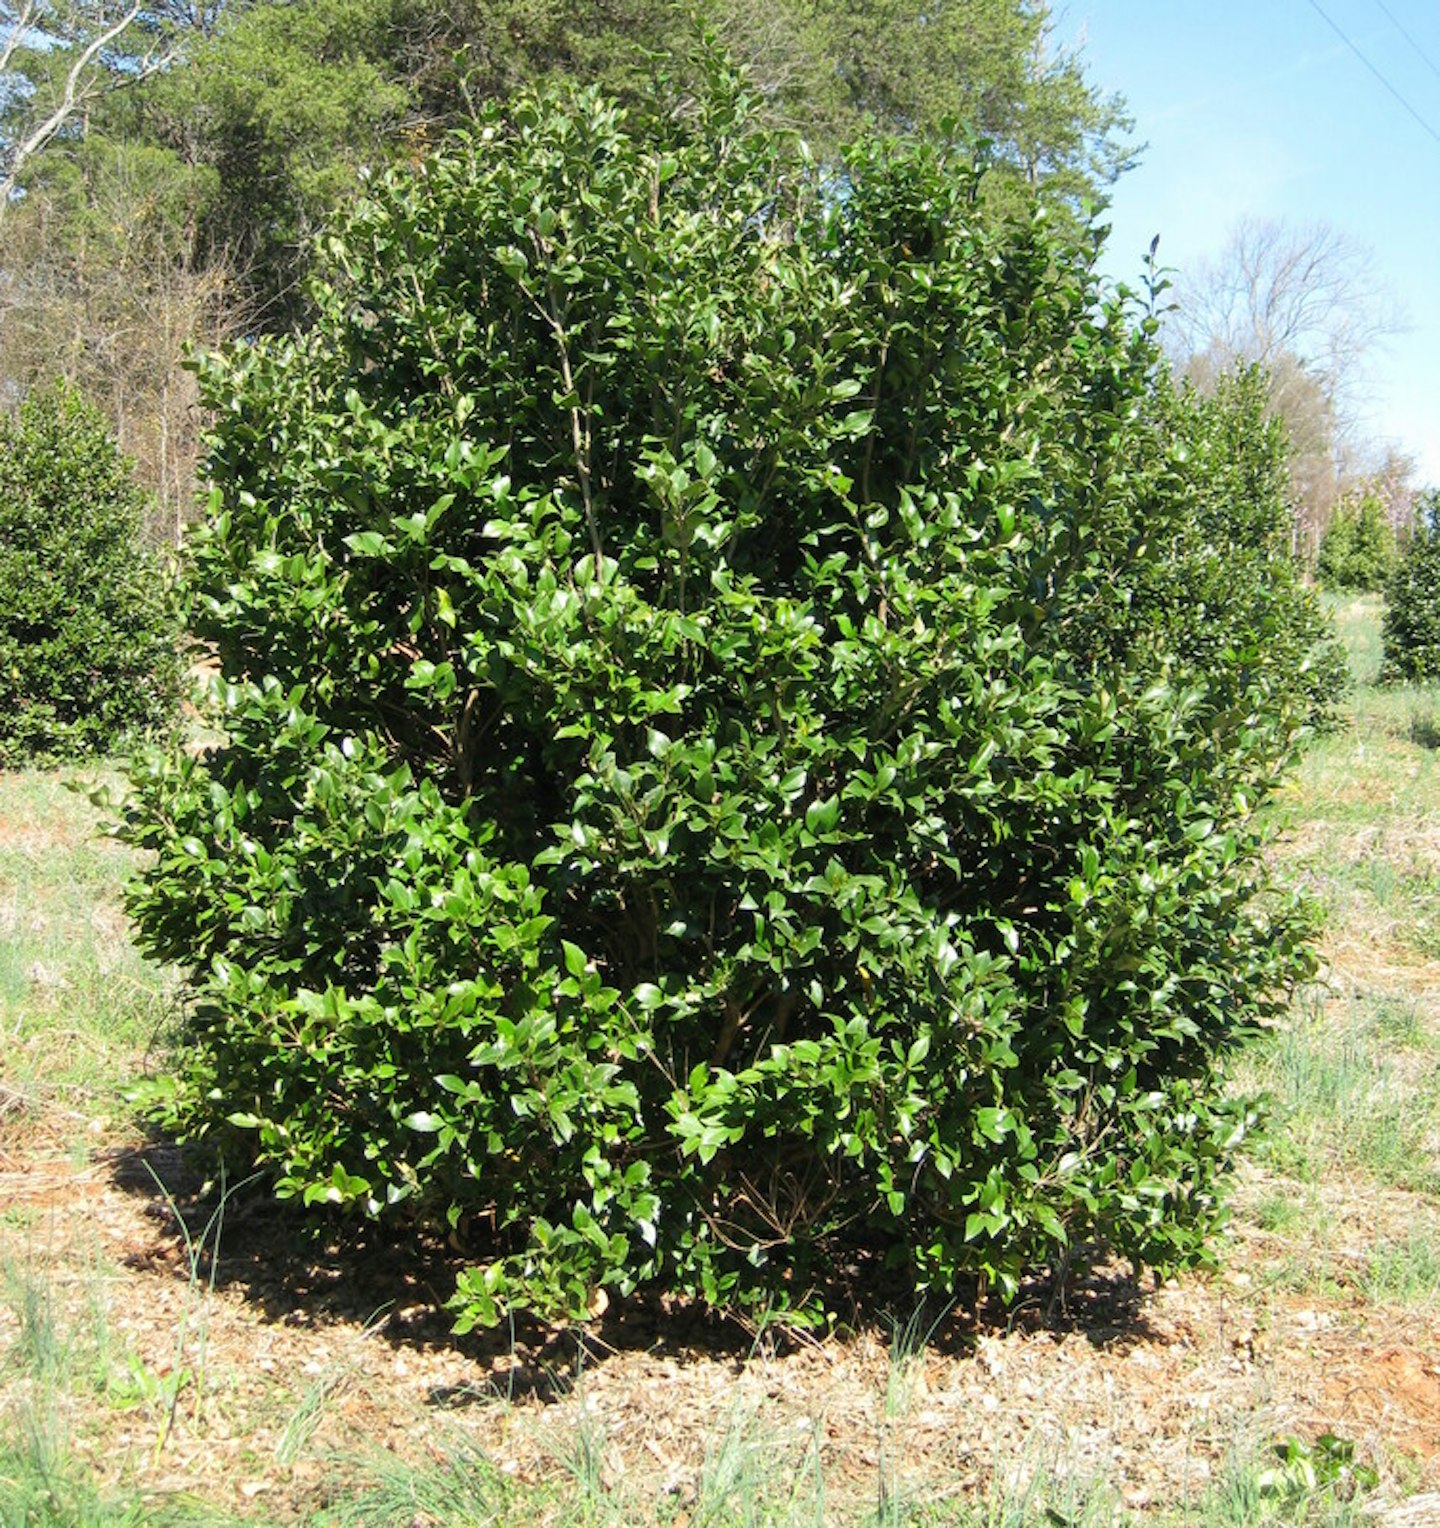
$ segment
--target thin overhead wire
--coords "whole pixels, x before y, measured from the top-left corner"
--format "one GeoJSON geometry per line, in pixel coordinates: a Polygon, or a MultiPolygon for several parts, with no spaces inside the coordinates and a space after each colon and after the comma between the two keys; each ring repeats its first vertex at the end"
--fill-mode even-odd
{"type": "Polygon", "coordinates": [[[1440,77],[1440,67],[1394,14],[1384,0],[1375,0],[1376,5],[1433,73],[1440,77]]]}
{"type": "Polygon", "coordinates": [[[1384,88],[1433,140],[1440,144],[1440,134],[1410,103],[1374,64],[1321,6],[1317,0],[1308,0],[1309,4],[1384,88]]]}

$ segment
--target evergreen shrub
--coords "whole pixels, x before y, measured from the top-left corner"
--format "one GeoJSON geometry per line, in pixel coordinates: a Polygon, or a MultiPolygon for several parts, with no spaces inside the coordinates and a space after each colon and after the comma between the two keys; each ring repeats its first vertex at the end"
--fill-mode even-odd
{"type": "Polygon", "coordinates": [[[14,418],[0,416],[0,767],[106,754],[163,725],[175,708],[179,673],[176,629],[166,601],[161,566],[143,543],[145,500],[100,413],[63,384],[28,396],[14,418]]]}
{"type": "Polygon", "coordinates": [[[1417,505],[1414,523],[1399,563],[1387,587],[1382,632],[1382,682],[1423,681],[1440,678],[1440,494],[1432,492],[1417,505]]]}
{"type": "Polygon", "coordinates": [[[826,173],[752,121],[742,91],[726,83],[689,114],[633,122],[596,94],[529,96],[417,170],[385,179],[332,238],[313,331],[208,360],[213,510],[194,547],[189,619],[221,663],[212,706],[223,745],[137,764],[125,835],[154,856],[130,903],[148,950],[189,974],[186,1041],[151,1104],[166,1127],[268,1171],[280,1196],[453,1236],[473,1255],[454,1298],[461,1326],[519,1310],[582,1317],[600,1291],[665,1288],[726,1309],[821,1319],[881,1272],[921,1289],[999,1288],[1096,1243],[1163,1270],[1199,1260],[1218,1213],[1218,1178],[1250,1118],[1225,1087],[1225,1058],[1312,967],[1306,915],[1268,883],[1255,813],[1327,700],[1315,608],[1279,551],[1289,527],[1268,435],[1234,401],[1203,404],[1162,382],[1150,316],[1100,286],[1094,237],[1067,243],[1038,215],[998,225],[979,209],[979,169],[936,146],[870,142],[826,173]]]}
{"type": "Polygon", "coordinates": [[[1374,493],[1365,493],[1358,498],[1341,504],[1322,536],[1315,571],[1321,584],[1328,589],[1345,592],[1380,592],[1394,574],[1399,555],[1396,536],[1385,515],[1383,504],[1374,493]]]}

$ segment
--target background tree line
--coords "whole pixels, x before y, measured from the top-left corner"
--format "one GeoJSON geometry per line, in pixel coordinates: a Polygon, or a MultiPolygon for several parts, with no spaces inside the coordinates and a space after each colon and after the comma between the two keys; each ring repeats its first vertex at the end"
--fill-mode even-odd
{"type": "Polygon", "coordinates": [[[955,0],[936,6],[831,0],[572,0],[176,0],[153,7],[116,0],[0,0],[0,388],[10,402],[58,374],[100,404],[157,503],[156,531],[173,536],[190,509],[200,421],[194,382],[182,363],[188,347],[242,334],[288,331],[307,317],[306,277],[317,232],[369,176],[424,154],[493,99],[564,76],[600,84],[623,100],[653,97],[661,76],[680,101],[693,81],[693,41],[703,25],[743,64],[774,122],[797,128],[821,157],[867,124],[925,135],[964,132],[987,140],[995,168],[985,193],[1000,200],[1024,187],[1075,219],[1128,162],[1127,122],[1120,103],[1094,90],[1073,54],[1054,49],[1046,6],[1026,0],[955,0]]]}
{"type": "MultiPolygon", "coordinates": [[[[1055,48],[1046,4],[1030,0],[954,0],[927,8],[891,0],[165,0],[0,0],[0,400],[12,406],[31,387],[59,377],[81,388],[105,413],[155,501],[154,530],[173,538],[192,506],[200,418],[185,351],[236,335],[288,331],[307,318],[306,280],[318,231],[372,173],[427,153],[493,99],[565,77],[599,84],[625,101],[653,100],[661,76],[681,99],[694,85],[693,45],[700,27],[711,28],[760,93],[773,122],[798,129],[822,158],[868,125],[926,136],[963,132],[987,140],[995,168],[984,194],[999,201],[1034,194],[1078,226],[1135,155],[1122,103],[1095,90],[1075,53],[1055,48]]],[[[1218,258],[1183,273],[1174,290],[1167,346],[1176,369],[1207,394],[1234,371],[1256,363],[1268,372],[1271,412],[1286,424],[1296,513],[1295,551],[1313,563],[1329,526],[1377,503],[1393,534],[1406,530],[1414,497],[1413,464],[1393,450],[1371,448],[1360,409],[1368,360],[1402,321],[1365,248],[1330,228],[1252,219],[1237,224],[1218,258]]]]}

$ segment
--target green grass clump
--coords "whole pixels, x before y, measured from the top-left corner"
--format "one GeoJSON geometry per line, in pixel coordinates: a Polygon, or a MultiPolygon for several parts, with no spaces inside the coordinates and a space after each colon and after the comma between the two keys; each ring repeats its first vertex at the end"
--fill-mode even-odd
{"type": "Polygon", "coordinates": [[[173,985],[165,974],[141,959],[130,941],[119,892],[134,855],[101,835],[102,813],[56,773],[32,770],[0,774],[0,1031],[7,1039],[0,1061],[0,1093],[33,1105],[57,1098],[90,1113],[116,1107],[141,1054],[171,1016],[173,985]]]}
{"type": "Polygon", "coordinates": [[[105,1483],[93,1446],[82,1445],[81,1438],[93,1436],[95,1420],[114,1413],[147,1413],[163,1428],[173,1401],[166,1387],[120,1339],[109,1315],[103,1267],[94,1263],[84,1275],[87,1285],[79,1313],[61,1314],[55,1270],[39,1262],[6,1258],[0,1264],[0,1323],[12,1333],[0,1349],[0,1524],[5,1528],[167,1528],[201,1524],[217,1528],[234,1521],[233,1515],[198,1495],[105,1483]]]}
{"type": "Polygon", "coordinates": [[[1269,1095],[1274,1116],[1260,1148],[1262,1159],[1277,1171],[1313,1185],[1334,1174],[1363,1174],[1381,1184],[1429,1193],[1440,1187],[1440,1171],[1425,1149],[1428,1135],[1440,1120],[1440,1084],[1433,1072],[1416,1086],[1411,1075],[1398,1069],[1393,1042],[1371,1021],[1336,1030],[1323,1005],[1315,1005],[1281,1030],[1252,1059],[1253,1077],[1269,1095]]]}
{"type": "Polygon", "coordinates": [[[1382,1242],[1371,1250],[1361,1284],[1368,1299],[1376,1303],[1390,1303],[1430,1307],[1440,1296],[1440,1243],[1433,1227],[1413,1227],[1403,1239],[1382,1242]]]}

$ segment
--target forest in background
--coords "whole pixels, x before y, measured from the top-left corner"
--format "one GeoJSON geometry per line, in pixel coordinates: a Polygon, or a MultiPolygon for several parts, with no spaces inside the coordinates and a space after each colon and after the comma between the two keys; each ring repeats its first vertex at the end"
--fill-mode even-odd
{"type": "MultiPolygon", "coordinates": [[[[0,407],[12,410],[31,389],[64,378],[101,408],[152,500],[152,539],[173,545],[193,513],[203,419],[186,355],[235,339],[304,326],[322,229],[372,175],[424,156],[490,101],[557,77],[595,83],[637,104],[667,94],[682,105],[695,80],[697,43],[708,31],[745,70],[771,121],[793,128],[823,158],[862,132],[965,136],[992,165],[987,194],[1000,210],[1036,196],[1073,227],[1103,226],[1109,189],[1144,151],[1123,99],[1096,88],[1077,49],[1060,47],[1044,0],[955,0],[925,8],[892,0],[299,0],[0,0],[0,407]]],[[[1372,250],[1333,228],[1248,217],[1237,223],[1214,261],[1173,275],[1166,346],[1177,371],[1207,393],[1239,365],[1260,364],[1289,437],[1298,554],[1313,566],[1330,523],[1378,515],[1403,539],[1419,486],[1407,456],[1370,440],[1363,409],[1371,361],[1405,316],[1378,276],[1372,250]]]]}
{"type": "Polygon", "coordinates": [[[426,154],[450,130],[522,85],[565,77],[599,83],[626,100],[667,93],[683,104],[701,31],[709,29],[744,67],[771,120],[794,127],[820,156],[867,127],[919,134],[973,133],[996,169],[987,182],[996,201],[1037,194],[1078,225],[1131,156],[1123,104],[1094,90],[1075,55],[1054,49],[1046,10],[1020,0],[971,0],[922,14],[912,5],[841,0],[565,0],[260,0],[122,7],[125,0],[2,0],[0,21],[0,395],[12,405],[28,390],[61,375],[102,407],[153,499],[156,539],[173,540],[192,508],[201,419],[185,359],[191,348],[304,324],[319,230],[371,175],[426,154]]]}

